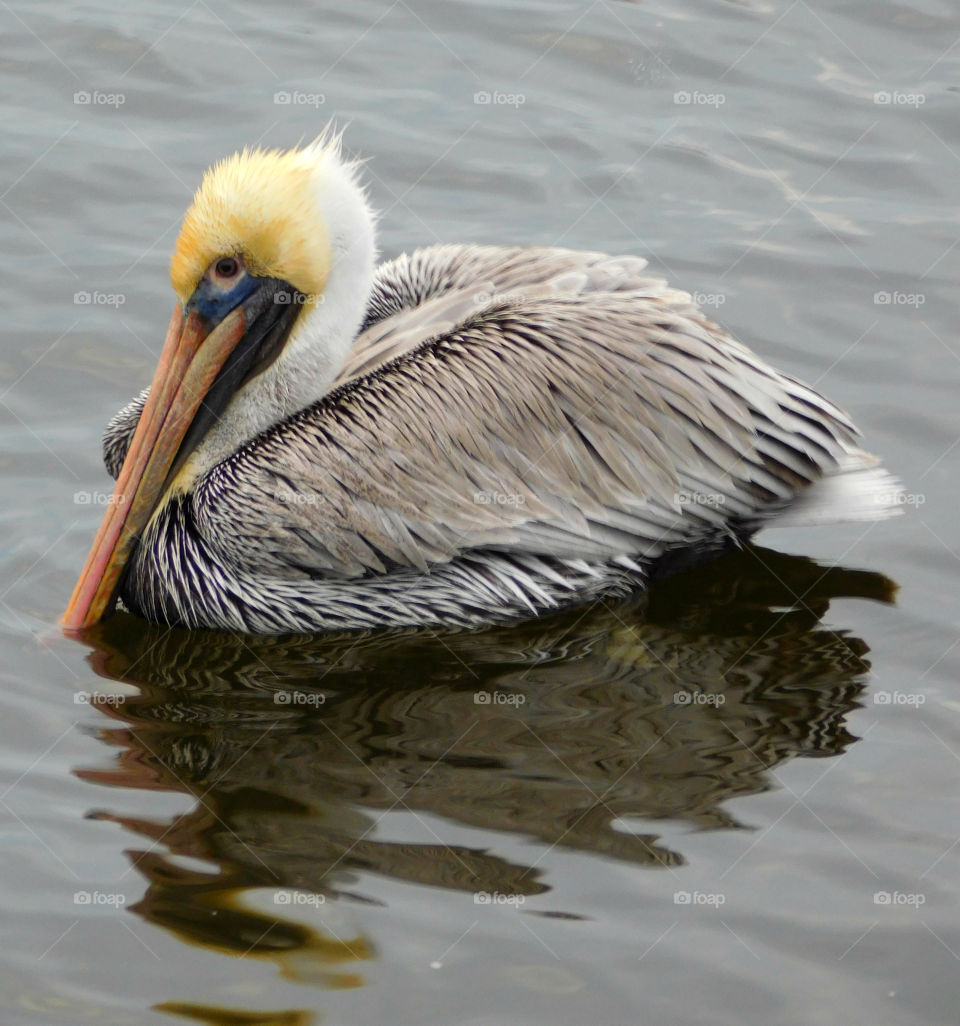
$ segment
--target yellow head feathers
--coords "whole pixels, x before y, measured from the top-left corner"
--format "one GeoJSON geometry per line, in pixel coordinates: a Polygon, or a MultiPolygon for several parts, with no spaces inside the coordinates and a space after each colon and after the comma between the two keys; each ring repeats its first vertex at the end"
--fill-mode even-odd
{"type": "Polygon", "coordinates": [[[211,263],[221,256],[242,255],[249,274],[283,279],[309,297],[323,292],[332,259],[327,229],[318,206],[318,182],[329,164],[339,165],[339,138],[326,134],[311,145],[288,151],[247,149],[221,161],[207,171],[182,224],[171,262],[171,283],[182,303],[186,303],[211,263]]]}

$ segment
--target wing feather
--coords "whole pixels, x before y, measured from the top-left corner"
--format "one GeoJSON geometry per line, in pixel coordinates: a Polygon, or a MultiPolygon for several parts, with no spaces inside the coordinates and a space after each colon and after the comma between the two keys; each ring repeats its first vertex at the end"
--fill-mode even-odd
{"type": "Polygon", "coordinates": [[[437,247],[406,256],[382,269],[366,326],[336,387],[321,401],[268,431],[210,472],[197,489],[195,507],[200,532],[222,558],[256,569],[350,578],[408,565],[426,571],[472,549],[497,549],[574,562],[648,558],[755,517],[767,506],[788,504],[808,482],[835,471],[853,453],[853,429],[842,413],[811,390],[772,369],[698,313],[687,295],[641,275],[643,260],[556,250],[516,250],[491,247],[437,247]],[[214,501],[229,489],[232,502],[214,501]],[[261,543],[266,522],[271,544],[261,543]]]}
{"type": "MultiPolygon", "coordinates": [[[[194,503],[197,527],[213,553],[229,564],[280,577],[353,578],[413,566],[423,573],[473,549],[511,551],[543,579],[560,585],[571,579],[553,568],[557,559],[582,575],[604,560],[634,571],[671,548],[753,530],[795,506],[799,522],[807,505],[820,517],[839,510],[843,487],[806,499],[810,484],[842,473],[865,481],[846,490],[862,498],[883,476],[855,443],[856,430],[842,411],[804,384],[777,372],[700,314],[687,295],[646,274],[642,258],[549,249],[441,245],[402,256],[380,267],[363,329],[330,394],[263,434],[212,470],[198,485],[194,503]]],[[[146,390],[112,419],[104,437],[105,463],[116,477],[147,398],[146,390]]]]}

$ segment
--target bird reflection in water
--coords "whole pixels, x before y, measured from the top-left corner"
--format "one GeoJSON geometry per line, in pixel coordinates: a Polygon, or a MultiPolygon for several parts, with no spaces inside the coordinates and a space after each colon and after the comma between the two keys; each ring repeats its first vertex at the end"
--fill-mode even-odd
{"type": "MultiPolygon", "coordinates": [[[[821,622],[831,600],[847,596],[891,602],[895,585],[880,574],[821,566],[809,560],[749,546],[712,564],[672,576],[635,599],[493,630],[442,634],[431,631],[327,637],[256,637],[175,630],[119,615],[87,632],[91,664],[100,677],[136,685],[141,693],[103,711],[120,722],[101,733],[120,752],[112,768],[78,770],[83,779],[105,785],[180,792],[196,799],[193,810],[168,821],[100,813],[143,839],[143,849],[130,855],[149,886],[134,912],[190,941],[231,953],[276,958],[288,975],[302,979],[308,965],[329,986],[357,986],[374,947],[365,937],[315,930],[244,904],[242,897],[261,887],[323,896],[325,917],[337,897],[366,902],[365,874],[463,891],[535,896],[550,891],[543,867],[519,864],[485,849],[445,844],[424,822],[422,844],[377,839],[376,822],[390,810],[504,832],[652,868],[683,864],[683,855],[659,841],[654,822],[671,817],[702,829],[739,828],[723,803],[770,787],[768,770],[794,757],[838,756],[855,740],[844,725],[867,680],[866,643],[821,622]],[[219,871],[190,868],[176,855],[202,859],[219,871]]],[[[555,894],[541,909],[563,914],[563,895],[555,894]]]]}

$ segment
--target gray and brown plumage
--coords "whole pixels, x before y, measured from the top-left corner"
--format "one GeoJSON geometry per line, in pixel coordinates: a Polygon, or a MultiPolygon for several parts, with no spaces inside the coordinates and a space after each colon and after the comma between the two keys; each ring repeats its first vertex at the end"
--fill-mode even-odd
{"type": "MultiPolygon", "coordinates": [[[[326,141],[293,154],[243,154],[209,172],[184,225],[172,274],[186,312],[214,336],[240,308],[246,333],[283,335],[278,354],[244,378],[225,398],[217,392],[230,358],[213,383],[215,418],[181,445],[141,528],[125,550],[125,573],[113,593],[150,620],[261,633],[417,625],[476,625],[532,615],[572,602],[627,594],[675,563],[721,551],[769,524],[876,518],[897,510],[897,485],[856,442],[857,431],[843,412],[808,386],[778,372],[703,316],[687,295],[646,274],[642,259],[554,249],[436,245],[372,268],[372,222],[353,170],[326,141]],[[285,272],[283,258],[263,259],[249,239],[215,240],[186,275],[180,266],[210,208],[245,189],[248,202],[257,202],[259,160],[278,177],[292,158],[308,166],[312,197],[326,187],[329,267],[323,284],[285,272]],[[241,263],[239,283],[218,281],[225,257],[241,263]],[[357,257],[356,238],[367,224],[371,237],[357,257]],[[348,314],[344,294],[361,292],[348,314]]],[[[118,477],[149,394],[145,391],[110,422],[103,444],[107,468],[118,477]]]]}

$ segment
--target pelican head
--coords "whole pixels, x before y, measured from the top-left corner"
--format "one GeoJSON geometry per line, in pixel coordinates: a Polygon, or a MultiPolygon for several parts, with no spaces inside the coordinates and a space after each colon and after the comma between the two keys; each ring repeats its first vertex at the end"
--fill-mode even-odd
{"type": "Polygon", "coordinates": [[[257,434],[320,397],[339,372],[363,318],[375,268],[374,219],[357,176],[357,165],[342,160],[339,137],[327,132],[311,145],[287,151],[247,149],[209,168],[185,216],[171,262],[171,282],[178,298],[146,405],[116,485],[114,495],[62,622],[68,628],[84,627],[100,619],[118,589],[123,569],[145,526],[171,493],[188,490],[191,482],[257,434]]]}

